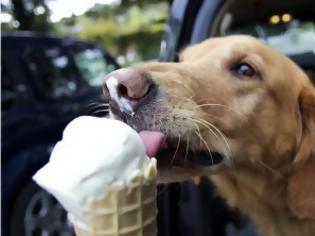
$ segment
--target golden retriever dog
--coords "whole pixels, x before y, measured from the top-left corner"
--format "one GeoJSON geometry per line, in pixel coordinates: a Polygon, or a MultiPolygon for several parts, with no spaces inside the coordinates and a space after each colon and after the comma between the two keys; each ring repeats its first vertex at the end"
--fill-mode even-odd
{"type": "Polygon", "coordinates": [[[231,207],[239,209],[255,223],[261,235],[268,236],[315,236],[315,89],[303,71],[288,58],[258,40],[248,36],[230,36],[210,39],[186,49],[180,54],[178,63],[150,63],[112,72],[107,77],[104,84],[104,94],[108,96],[111,116],[127,123],[139,132],[144,139],[148,155],[157,157],[160,181],[178,181],[195,176],[209,175],[219,192],[231,207]]]}

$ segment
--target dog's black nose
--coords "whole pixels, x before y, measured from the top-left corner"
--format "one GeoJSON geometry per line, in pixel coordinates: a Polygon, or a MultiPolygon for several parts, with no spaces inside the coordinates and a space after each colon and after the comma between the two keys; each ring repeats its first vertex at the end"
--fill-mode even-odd
{"type": "Polygon", "coordinates": [[[132,114],[136,106],[145,96],[149,91],[152,84],[153,84],[149,74],[141,69],[133,68],[125,68],[114,71],[107,75],[104,83],[103,90],[104,95],[110,99],[108,100],[114,101],[119,107],[120,111],[132,114]]]}

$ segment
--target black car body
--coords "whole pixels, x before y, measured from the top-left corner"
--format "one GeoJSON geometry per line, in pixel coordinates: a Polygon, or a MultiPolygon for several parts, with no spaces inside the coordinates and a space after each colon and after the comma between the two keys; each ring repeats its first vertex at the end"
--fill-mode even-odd
{"type": "MultiPolygon", "coordinates": [[[[58,204],[54,207],[61,209],[46,216],[46,220],[43,221],[40,215],[45,213],[35,204],[43,204],[38,199],[37,203],[35,197],[43,196],[43,192],[31,182],[31,176],[42,166],[47,162],[51,151],[56,141],[60,140],[64,128],[73,118],[86,113],[86,104],[101,100],[101,89],[100,85],[106,73],[118,68],[116,62],[104,49],[93,43],[84,42],[69,38],[61,38],[37,33],[25,32],[17,32],[13,33],[2,33],[2,70],[1,74],[2,80],[1,86],[2,114],[2,140],[1,144],[2,152],[2,183],[1,187],[2,195],[2,235],[36,235],[36,233],[43,233],[45,225],[60,221],[56,232],[47,230],[47,235],[60,234],[66,220],[65,214],[58,204]]],[[[42,201],[55,201],[48,197],[42,201]]]]}

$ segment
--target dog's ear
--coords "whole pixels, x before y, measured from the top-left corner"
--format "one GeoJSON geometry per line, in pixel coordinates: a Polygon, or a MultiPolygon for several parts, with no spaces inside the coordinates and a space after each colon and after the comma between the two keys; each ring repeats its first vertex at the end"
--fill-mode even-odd
{"type": "Polygon", "coordinates": [[[297,149],[297,152],[293,160],[292,170],[292,174],[289,180],[287,192],[287,199],[290,209],[297,217],[304,218],[311,218],[315,219],[315,89],[311,85],[302,89],[299,98],[299,104],[302,126],[302,133],[301,140],[297,149]]]}

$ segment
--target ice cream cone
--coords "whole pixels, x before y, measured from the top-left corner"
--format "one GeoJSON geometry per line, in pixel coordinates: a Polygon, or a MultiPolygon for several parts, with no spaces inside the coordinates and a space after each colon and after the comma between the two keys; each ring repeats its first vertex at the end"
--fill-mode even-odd
{"type": "Polygon", "coordinates": [[[74,225],[77,236],[156,236],[157,231],[156,224],[157,209],[156,204],[156,158],[149,158],[146,154],[146,148],[139,134],[129,126],[121,121],[109,119],[83,116],[75,119],[67,125],[63,133],[63,137],[54,148],[49,162],[34,175],[33,179],[42,187],[54,195],[67,211],[70,220],[74,225]]]}
{"type": "Polygon", "coordinates": [[[131,178],[127,186],[111,185],[108,189],[105,197],[101,199],[91,199],[89,211],[80,216],[69,215],[70,219],[74,223],[75,231],[77,236],[156,236],[157,232],[156,221],[157,210],[156,201],[157,192],[156,187],[156,168],[153,164],[148,170],[147,174],[139,174],[131,178]]]}

